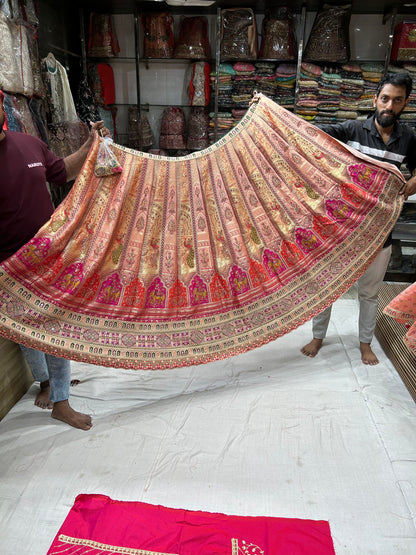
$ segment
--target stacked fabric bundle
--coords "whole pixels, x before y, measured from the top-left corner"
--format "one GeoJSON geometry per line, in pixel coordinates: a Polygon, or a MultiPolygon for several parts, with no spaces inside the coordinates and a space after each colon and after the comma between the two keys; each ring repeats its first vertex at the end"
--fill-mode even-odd
{"type": "Polygon", "coordinates": [[[342,78],[340,104],[340,110],[345,114],[343,119],[357,119],[358,115],[358,107],[364,88],[364,81],[362,75],[360,66],[357,64],[350,63],[342,65],[340,73],[342,78]]]}
{"type": "Polygon", "coordinates": [[[403,64],[403,67],[397,66],[389,66],[389,72],[404,72],[408,73],[412,80],[413,86],[412,91],[409,97],[409,102],[407,106],[401,116],[401,121],[414,128],[416,128],[416,64],[409,62],[403,64]]]}
{"type": "MultiPolygon", "coordinates": [[[[223,107],[232,107],[232,78],[235,74],[232,64],[224,63],[220,65],[219,72],[218,85],[218,104],[223,107]]],[[[215,69],[211,73],[210,77],[213,94],[215,96],[215,69]]]]}
{"type": "Polygon", "coordinates": [[[340,92],[341,82],[341,78],[340,74],[336,72],[336,68],[331,67],[327,68],[324,68],[318,80],[318,115],[316,119],[316,123],[328,123],[332,122],[336,119],[336,115],[339,108],[341,90],[340,92]]]}
{"type": "Polygon", "coordinates": [[[295,64],[285,63],[280,63],[276,68],[275,76],[276,82],[276,92],[273,100],[282,106],[290,110],[294,110],[295,94],[296,74],[297,68],[295,64]]]}
{"type": "Polygon", "coordinates": [[[257,92],[260,92],[273,99],[276,94],[276,85],[277,85],[275,72],[276,64],[272,62],[256,62],[255,64],[256,88],[257,92]]]}
{"type": "Polygon", "coordinates": [[[255,74],[256,68],[253,64],[246,62],[236,62],[233,66],[235,73],[232,83],[232,99],[234,107],[243,107],[248,108],[251,99],[257,83],[255,74]]]}
{"type": "Polygon", "coordinates": [[[361,69],[364,82],[363,87],[364,89],[358,104],[358,110],[365,113],[360,116],[365,119],[367,116],[368,112],[372,112],[373,108],[373,100],[377,87],[378,83],[383,76],[384,70],[384,65],[380,62],[373,62],[371,63],[365,63],[361,64],[361,69]]]}
{"type": "Polygon", "coordinates": [[[297,103],[297,114],[301,117],[309,121],[313,121],[316,117],[318,113],[318,109],[317,109],[319,102],[318,98],[319,92],[319,87],[318,80],[322,73],[322,69],[316,64],[302,62],[301,67],[301,73],[299,81],[299,91],[297,103]]]}
{"type": "Polygon", "coordinates": [[[231,111],[219,111],[217,115],[217,119],[215,120],[215,112],[210,112],[209,115],[210,118],[209,141],[211,144],[218,140],[226,134],[235,124],[231,111]],[[217,122],[217,135],[215,138],[215,121],[217,122]]]}

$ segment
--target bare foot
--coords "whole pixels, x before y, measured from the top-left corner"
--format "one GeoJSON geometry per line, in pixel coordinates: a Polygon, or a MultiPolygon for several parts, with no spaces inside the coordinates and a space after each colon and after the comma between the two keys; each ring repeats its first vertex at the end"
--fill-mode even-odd
{"type": "Polygon", "coordinates": [[[323,341],[322,339],[313,338],[311,342],[304,346],[301,350],[302,353],[306,356],[312,357],[312,358],[316,356],[316,355],[319,351],[322,345],[323,341]]]}
{"type": "Polygon", "coordinates": [[[62,421],[76,428],[84,430],[89,430],[92,426],[91,416],[76,411],[70,407],[68,400],[63,401],[55,402],[53,408],[51,415],[54,418],[62,421]]]}
{"type": "Polygon", "coordinates": [[[36,397],[34,404],[39,407],[43,409],[53,409],[53,402],[50,401],[50,389],[49,380],[46,381],[40,383],[40,391],[36,397]]]}
{"type": "Polygon", "coordinates": [[[379,361],[377,357],[372,350],[369,343],[366,343],[360,342],[361,359],[363,363],[363,364],[370,365],[376,365],[380,362],[379,361]]]}

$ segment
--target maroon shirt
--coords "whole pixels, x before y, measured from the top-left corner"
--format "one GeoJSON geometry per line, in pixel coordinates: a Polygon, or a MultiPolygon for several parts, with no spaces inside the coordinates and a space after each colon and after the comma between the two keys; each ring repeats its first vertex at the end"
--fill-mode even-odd
{"type": "Polygon", "coordinates": [[[63,159],[53,154],[41,140],[26,134],[9,131],[5,131],[5,137],[0,143],[0,262],[12,255],[31,239],[48,220],[54,211],[54,207],[47,187],[46,182],[61,186],[65,184],[67,180],[65,165],[63,159]]]}

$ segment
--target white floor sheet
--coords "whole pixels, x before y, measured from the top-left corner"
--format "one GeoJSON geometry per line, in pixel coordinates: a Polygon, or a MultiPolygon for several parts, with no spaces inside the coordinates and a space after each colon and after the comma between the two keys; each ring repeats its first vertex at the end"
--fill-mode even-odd
{"type": "Polygon", "coordinates": [[[257,350],[226,360],[202,366],[161,371],[129,371],[72,363],[72,377],[82,382],[71,389],[71,404],[75,409],[92,414],[94,427],[88,432],[72,429],[32,404],[38,387],[34,386],[0,423],[0,554],[5,555],[44,555],[79,493],[101,493],[120,500],[133,500],[174,507],[242,515],[257,515],[329,520],[337,555],[410,555],[416,553],[416,405],[376,340],[373,345],[381,363],[373,367],[362,365],[357,344],[357,300],[342,297],[335,305],[326,343],[315,359],[305,358],[298,349],[311,339],[311,323],[257,350]]]}

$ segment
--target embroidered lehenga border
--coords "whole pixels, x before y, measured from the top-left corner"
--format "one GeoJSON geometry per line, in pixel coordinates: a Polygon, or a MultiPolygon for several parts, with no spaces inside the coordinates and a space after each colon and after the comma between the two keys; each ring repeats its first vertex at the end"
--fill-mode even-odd
{"type": "Polygon", "coordinates": [[[138,152],[114,144],[112,148],[124,171],[109,177],[98,177],[93,173],[101,140],[96,139],[72,191],[34,238],[0,266],[0,334],[40,350],[68,358],[115,367],[157,369],[205,363],[242,353],[285,334],[314,316],[345,292],[368,267],[390,232],[400,212],[403,197],[397,194],[404,181],[399,171],[388,164],[380,164],[358,154],[260,94],[239,124],[218,142],[205,150],[180,158],[171,158],[138,152]]]}
{"type": "Polygon", "coordinates": [[[48,555],[70,554],[107,555],[115,554],[134,555],[299,555],[306,553],[310,555],[335,555],[328,521],[289,518],[238,516],[199,511],[191,511],[132,501],[116,501],[105,495],[93,494],[82,494],[77,496],[75,502],[48,551],[48,555]]]}

